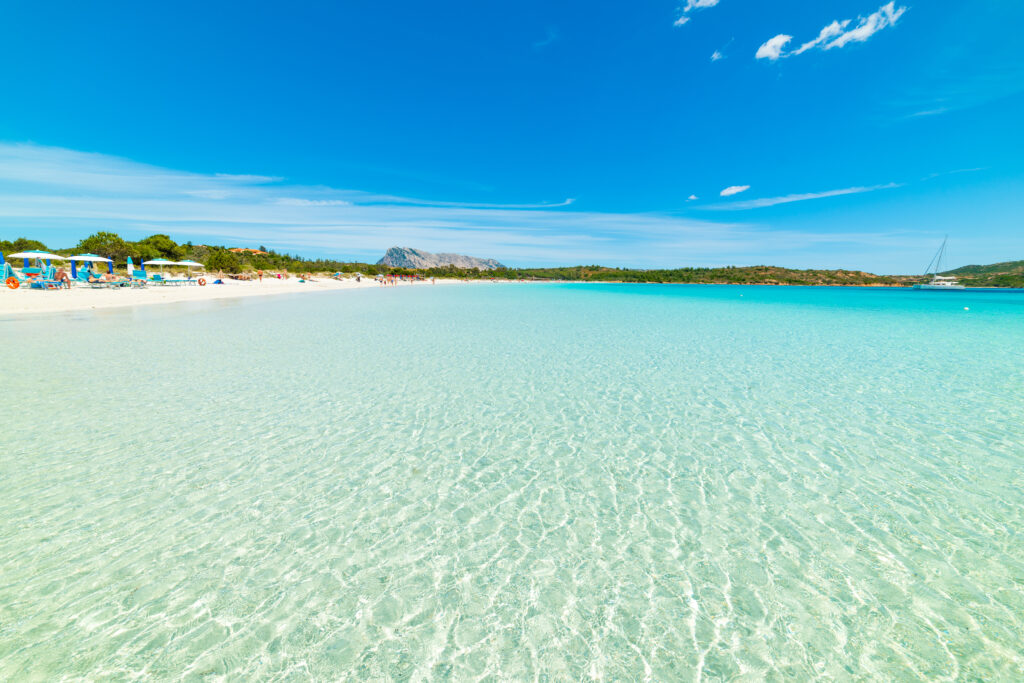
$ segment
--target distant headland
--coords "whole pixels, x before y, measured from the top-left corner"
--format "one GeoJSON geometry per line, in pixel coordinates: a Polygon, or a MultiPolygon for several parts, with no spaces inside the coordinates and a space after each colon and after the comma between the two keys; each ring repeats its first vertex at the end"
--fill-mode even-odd
{"type": "Polygon", "coordinates": [[[436,254],[412,248],[395,246],[388,249],[383,258],[378,261],[377,265],[408,269],[426,269],[450,266],[460,269],[475,269],[481,271],[491,271],[507,268],[495,259],[484,259],[452,253],[440,253],[436,254]]]}

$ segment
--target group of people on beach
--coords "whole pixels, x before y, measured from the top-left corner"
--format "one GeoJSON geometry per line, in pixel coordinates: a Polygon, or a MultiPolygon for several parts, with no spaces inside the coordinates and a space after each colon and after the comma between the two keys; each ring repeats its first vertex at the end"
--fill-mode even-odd
{"type": "MultiPolygon", "coordinates": [[[[54,274],[53,279],[59,284],[62,289],[70,290],[72,286],[71,276],[63,267],[59,267],[54,274]]],[[[116,281],[122,279],[118,276],[107,273],[100,273],[95,271],[89,270],[87,275],[89,283],[95,283],[116,281]]]]}
{"type": "MultiPolygon", "coordinates": [[[[381,286],[394,286],[400,283],[407,283],[411,284],[418,281],[425,281],[426,278],[420,275],[390,274],[385,275],[378,275],[377,278],[381,286]]],[[[435,278],[430,277],[431,284],[435,284],[435,278]]]]}

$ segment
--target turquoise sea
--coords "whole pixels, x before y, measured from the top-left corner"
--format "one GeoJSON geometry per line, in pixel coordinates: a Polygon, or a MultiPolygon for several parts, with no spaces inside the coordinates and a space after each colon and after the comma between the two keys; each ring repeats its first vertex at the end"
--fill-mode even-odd
{"type": "Polygon", "coordinates": [[[918,292],[903,290],[694,286],[481,284],[387,288],[0,320],[3,409],[0,413],[0,680],[852,680],[1024,680],[1024,292],[918,292]]]}

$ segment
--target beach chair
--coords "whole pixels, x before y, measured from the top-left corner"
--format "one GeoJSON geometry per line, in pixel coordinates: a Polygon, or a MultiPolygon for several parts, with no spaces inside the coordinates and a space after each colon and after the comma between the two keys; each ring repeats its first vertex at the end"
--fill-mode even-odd
{"type": "Polygon", "coordinates": [[[76,276],[72,280],[72,285],[82,286],[86,286],[90,284],[89,279],[93,274],[90,268],[84,267],[77,268],[76,276]]]}
{"type": "Polygon", "coordinates": [[[17,271],[9,264],[5,262],[0,269],[2,272],[2,280],[8,289],[17,289],[23,285],[27,285],[31,278],[25,276],[17,271]]]}
{"type": "Polygon", "coordinates": [[[130,270],[130,285],[134,287],[143,287],[150,282],[145,271],[137,270],[130,270]]]}
{"type": "Polygon", "coordinates": [[[31,289],[47,290],[54,291],[63,289],[63,283],[57,280],[43,277],[36,278],[33,278],[29,285],[31,289]]]}
{"type": "Polygon", "coordinates": [[[7,287],[11,289],[17,289],[22,286],[31,287],[32,283],[41,278],[43,273],[43,268],[31,267],[22,268],[20,273],[8,264],[4,264],[6,265],[4,281],[7,287]]]}
{"type": "MultiPolygon", "coordinates": [[[[113,289],[125,287],[130,285],[130,282],[126,280],[115,280],[111,281],[109,280],[99,279],[95,281],[87,280],[87,283],[90,288],[97,289],[113,289]]],[[[93,277],[100,277],[99,273],[94,275],[93,277]]]]}

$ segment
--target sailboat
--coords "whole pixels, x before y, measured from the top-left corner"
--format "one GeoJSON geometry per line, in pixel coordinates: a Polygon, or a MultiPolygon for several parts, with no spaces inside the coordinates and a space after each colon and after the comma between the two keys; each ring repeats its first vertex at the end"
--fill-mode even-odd
{"type": "Polygon", "coordinates": [[[937,274],[942,271],[942,265],[948,239],[948,234],[942,244],[939,250],[933,258],[925,272],[925,275],[932,274],[932,278],[929,283],[918,284],[914,285],[914,289],[940,291],[947,291],[964,290],[965,286],[960,284],[955,277],[943,276],[937,274]]]}

